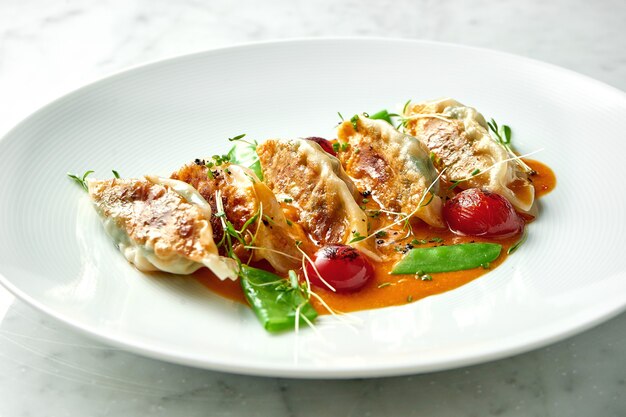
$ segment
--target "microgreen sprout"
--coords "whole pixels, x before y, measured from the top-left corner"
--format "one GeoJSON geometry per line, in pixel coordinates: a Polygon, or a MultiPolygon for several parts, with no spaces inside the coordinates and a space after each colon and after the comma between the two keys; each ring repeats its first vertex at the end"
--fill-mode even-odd
{"type": "Polygon", "coordinates": [[[355,243],[363,240],[367,238],[369,236],[364,236],[362,235],[358,232],[357,231],[353,231],[352,233],[353,237],[348,243],[355,243]]]}
{"type": "Polygon", "coordinates": [[[76,175],[71,173],[67,173],[68,177],[70,178],[78,184],[86,191],[88,191],[88,187],[86,181],[87,177],[95,171],[92,170],[88,170],[80,177],[76,175]]]}
{"type": "Polygon", "coordinates": [[[511,128],[507,125],[503,125],[499,126],[493,118],[487,123],[489,128],[492,132],[495,137],[496,142],[500,144],[507,152],[512,159],[521,167],[523,171],[529,174],[534,172],[532,168],[527,165],[521,158],[517,156],[512,147],[511,142],[512,133],[511,128]]]}

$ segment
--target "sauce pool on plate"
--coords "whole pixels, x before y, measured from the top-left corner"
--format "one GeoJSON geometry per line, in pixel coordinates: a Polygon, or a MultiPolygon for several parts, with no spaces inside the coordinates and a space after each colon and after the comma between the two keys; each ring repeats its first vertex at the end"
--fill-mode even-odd
{"type": "MultiPolygon", "coordinates": [[[[488,265],[468,270],[427,274],[421,276],[409,275],[391,275],[390,271],[400,257],[384,262],[372,262],[376,276],[359,290],[351,293],[338,293],[324,288],[316,287],[315,291],[333,311],[348,312],[407,304],[430,296],[455,289],[483,275],[500,265],[508,256],[508,250],[520,240],[520,234],[503,239],[491,239],[457,235],[447,229],[437,229],[420,222],[412,225],[413,235],[410,239],[422,242],[412,247],[424,247],[476,242],[490,242],[502,244],[502,250],[500,256],[488,265]]],[[[197,271],[194,275],[199,282],[212,291],[226,298],[242,303],[247,303],[239,282],[228,280],[220,281],[207,268],[197,271]]],[[[523,160],[535,171],[531,178],[535,191],[535,197],[540,198],[554,189],[556,185],[556,177],[549,167],[538,161],[527,159],[523,160]]],[[[312,303],[319,314],[328,314],[327,309],[317,300],[313,298],[312,303]]],[[[267,263],[263,262],[255,266],[264,269],[271,269],[267,263]]],[[[523,215],[524,220],[527,224],[533,220],[533,216],[523,215]]]]}

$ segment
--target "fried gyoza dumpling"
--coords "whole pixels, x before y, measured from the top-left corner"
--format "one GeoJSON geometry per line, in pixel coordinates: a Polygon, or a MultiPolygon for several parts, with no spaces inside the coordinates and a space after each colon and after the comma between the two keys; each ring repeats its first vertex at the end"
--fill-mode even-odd
{"type": "Polygon", "coordinates": [[[265,180],[274,193],[286,196],[293,200],[293,205],[298,208],[298,223],[310,235],[317,245],[322,245],[354,241],[353,245],[377,261],[380,257],[373,246],[373,239],[358,240],[368,235],[367,215],[359,207],[355,200],[356,187],[345,173],[337,159],[324,151],[317,143],[302,139],[270,139],[259,145],[257,149],[265,180]]]}
{"type": "Polygon", "coordinates": [[[220,279],[237,278],[236,265],[232,260],[220,257],[214,241],[210,222],[211,208],[198,192],[186,183],[152,176],[139,179],[88,180],[88,191],[103,222],[106,232],[112,237],[127,260],[143,271],[153,271],[158,270],[178,274],[189,274],[203,266],[209,267],[220,279]]]}
{"type": "Polygon", "coordinates": [[[428,150],[416,139],[398,131],[385,121],[360,117],[355,121],[356,129],[351,121],[343,122],[338,128],[338,141],[348,145],[345,150],[339,152],[339,157],[348,174],[355,180],[361,191],[368,191],[383,209],[416,216],[432,226],[440,227],[444,225],[441,215],[442,203],[440,197],[435,195],[438,191],[437,173],[429,156],[428,150]]]}
{"type": "Polygon", "coordinates": [[[442,99],[408,106],[404,116],[409,118],[406,127],[407,131],[422,141],[436,156],[435,161],[438,169],[446,169],[444,178],[450,182],[459,181],[458,187],[464,189],[477,187],[486,189],[504,196],[519,210],[528,211],[532,206],[534,199],[534,187],[528,178],[528,174],[516,160],[509,160],[511,156],[506,149],[492,138],[488,131],[488,126],[483,116],[473,108],[467,107],[452,99],[442,99]]]}
{"type": "MultiPolygon", "coordinates": [[[[221,242],[224,232],[222,217],[214,215],[223,209],[225,217],[237,231],[242,231],[246,244],[260,249],[253,249],[254,260],[265,259],[280,273],[299,267],[301,255],[297,249],[295,241],[290,234],[290,226],[287,222],[280,206],[271,190],[255,176],[254,172],[238,165],[226,164],[209,169],[201,162],[187,165],[173,174],[171,178],[183,181],[194,187],[209,203],[214,212],[211,221],[215,241],[221,242]],[[218,194],[221,201],[217,201],[218,194]]],[[[236,253],[243,261],[247,260],[246,253],[238,239],[231,239],[236,253]]]]}

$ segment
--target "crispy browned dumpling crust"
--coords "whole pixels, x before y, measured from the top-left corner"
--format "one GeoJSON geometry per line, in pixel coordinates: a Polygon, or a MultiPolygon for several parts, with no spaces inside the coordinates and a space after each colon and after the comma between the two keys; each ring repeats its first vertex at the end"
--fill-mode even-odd
{"type": "Polygon", "coordinates": [[[408,106],[406,116],[411,117],[406,124],[406,130],[423,142],[434,155],[435,164],[440,171],[446,169],[443,177],[447,182],[460,181],[457,186],[461,189],[482,188],[504,195],[518,210],[529,211],[534,201],[534,189],[527,173],[523,171],[515,161],[501,162],[511,158],[508,152],[490,136],[483,116],[474,109],[451,99],[442,99],[408,106]],[[481,176],[472,174],[476,172],[482,172],[481,176]]]}
{"type": "Polygon", "coordinates": [[[153,244],[155,255],[166,258],[174,253],[200,263],[206,254],[203,236],[208,227],[206,218],[198,207],[186,202],[176,193],[161,185],[138,179],[110,179],[112,180],[93,181],[89,182],[89,193],[97,208],[103,216],[114,219],[118,226],[127,232],[129,237],[139,244],[153,244]]]}
{"type": "Polygon", "coordinates": [[[276,193],[288,195],[296,202],[300,209],[298,221],[313,238],[321,244],[343,242],[349,233],[349,225],[345,213],[345,208],[335,186],[327,181],[318,181],[324,166],[320,164],[311,163],[310,158],[304,153],[298,152],[297,142],[285,142],[273,140],[269,140],[257,146],[257,152],[259,156],[267,185],[276,193]]]}
{"type": "MultiPolygon", "coordinates": [[[[318,246],[337,243],[349,243],[356,236],[366,236],[368,232],[367,216],[359,207],[354,198],[356,187],[345,173],[337,159],[329,155],[316,143],[301,139],[269,139],[258,146],[257,150],[267,185],[277,194],[290,197],[298,210],[297,222],[318,246]]],[[[373,245],[373,239],[365,239],[352,244],[374,259],[379,259],[379,255],[373,245]]]]}
{"type": "MultiPolygon", "coordinates": [[[[203,164],[197,164],[193,163],[184,166],[172,174],[171,178],[185,182],[193,186],[210,205],[213,213],[217,213],[218,209],[216,203],[216,191],[221,191],[223,205],[226,216],[233,224],[237,230],[240,230],[249,219],[254,216],[257,209],[256,197],[250,194],[249,190],[239,188],[234,186],[226,180],[225,174],[227,175],[221,167],[214,168],[212,173],[213,178],[209,179],[207,171],[209,169],[203,164]]],[[[211,223],[213,230],[214,241],[218,242],[221,241],[223,234],[223,227],[219,218],[215,216],[211,216],[211,223]]]]}
{"type": "Polygon", "coordinates": [[[102,219],[105,230],[111,237],[127,260],[143,271],[153,271],[158,270],[178,274],[189,274],[203,266],[209,267],[220,279],[235,279],[237,275],[234,260],[220,257],[212,235],[212,231],[209,221],[211,214],[210,207],[192,187],[182,182],[154,176],[147,176],[141,179],[88,180],[88,190],[97,211],[102,219]]]}
{"type": "MultiPolygon", "coordinates": [[[[247,226],[245,237],[246,244],[261,248],[253,250],[254,259],[265,259],[280,273],[299,266],[301,255],[297,249],[295,241],[280,206],[275,197],[268,187],[257,179],[253,172],[242,167],[228,164],[211,168],[211,179],[208,175],[208,168],[203,164],[194,163],[184,166],[170,177],[183,181],[193,186],[209,203],[214,214],[219,211],[216,200],[216,191],[220,192],[225,217],[240,232],[254,216],[259,217],[247,226]]],[[[220,242],[224,234],[222,220],[218,217],[212,215],[211,220],[215,241],[220,242]]],[[[234,245],[235,254],[244,261],[248,259],[251,253],[236,241],[234,245]]],[[[224,255],[224,246],[219,250],[224,255]]]]}
{"type": "Polygon", "coordinates": [[[436,227],[443,227],[440,198],[434,194],[438,191],[437,174],[428,156],[428,151],[415,139],[399,132],[386,122],[362,117],[357,120],[357,130],[349,120],[338,127],[338,140],[349,145],[344,151],[340,151],[338,155],[346,171],[355,181],[361,192],[368,191],[383,209],[406,214],[412,213],[416,210],[415,216],[436,227]],[[430,187],[431,193],[425,192],[430,187]]]}

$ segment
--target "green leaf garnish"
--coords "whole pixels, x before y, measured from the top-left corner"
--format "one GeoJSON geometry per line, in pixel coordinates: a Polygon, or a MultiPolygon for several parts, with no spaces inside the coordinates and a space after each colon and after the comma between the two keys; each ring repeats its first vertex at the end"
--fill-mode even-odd
{"type": "Polygon", "coordinates": [[[249,168],[255,173],[259,180],[263,181],[263,174],[259,158],[256,152],[256,142],[246,142],[239,140],[231,149],[226,156],[229,162],[249,168]]]}
{"type": "Polygon", "coordinates": [[[362,235],[358,232],[355,231],[352,233],[354,237],[347,243],[355,243],[363,240],[367,238],[367,236],[364,236],[362,235]]]}
{"type": "Polygon", "coordinates": [[[370,116],[369,117],[370,119],[379,120],[383,120],[387,122],[392,125],[393,125],[393,123],[391,117],[392,115],[385,109],[384,109],[377,112],[370,116]]]}
{"type": "Polygon", "coordinates": [[[350,120],[351,123],[355,131],[358,131],[358,125],[359,115],[357,114],[358,115],[354,115],[350,120]]]}
{"type": "Polygon", "coordinates": [[[86,191],[88,191],[88,187],[86,183],[86,180],[88,176],[95,172],[92,170],[88,170],[90,171],[87,171],[80,177],[74,174],[68,172],[67,175],[70,178],[78,184],[86,191]]]}
{"type": "Polygon", "coordinates": [[[525,163],[522,159],[518,157],[513,148],[511,142],[512,135],[512,131],[510,127],[506,125],[499,126],[496,121],[492,118],[487,124],[489,128],[492,132],[495,137],[496,142],[498,142],[501,146],[505,148],[508,153],[522,169],[525,173],[530,173],[534,172],[532,168],[525,163]]]}
{"type": "Polygon", "coordinates": [[[232,141],[236,141],[240,140],[246,136],[246,134],[241,134],[239,135],[238,135],[232,138],[228,138],[228,140],[232,142],[232,141]]]}
{"type": "Polygon", "coordinates": [[[411,99],[407,100],[403,107],[402,113],[405,114],[406,114],[406,111],[408,107],[411,102],[411,99]]]}

